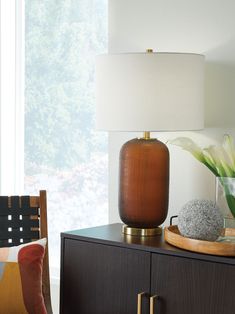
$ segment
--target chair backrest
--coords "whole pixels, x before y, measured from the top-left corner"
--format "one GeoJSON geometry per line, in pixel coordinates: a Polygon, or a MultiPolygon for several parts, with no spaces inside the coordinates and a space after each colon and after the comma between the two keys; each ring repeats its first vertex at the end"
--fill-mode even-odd
{"type": "MultiPolygon", "coordinates": [[[[47,223],[47,205],[46,190],[41,190],[38,196],[0,196],[0,247],[8,247],[30,242],[42,238],[48,238],[47,223]]],[[[48,249],[48,240],[43,263],[42,288],[44,299],[48,314],[52,313],[50,290],[49,268],[48,249]]]]}

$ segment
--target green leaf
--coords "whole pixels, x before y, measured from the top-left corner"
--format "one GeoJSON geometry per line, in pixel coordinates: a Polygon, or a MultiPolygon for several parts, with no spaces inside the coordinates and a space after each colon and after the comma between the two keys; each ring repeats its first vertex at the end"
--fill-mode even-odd
{"type": "Polygon", "coordinates": [[[235,218],[235,198],[233,190],[231,189],[229,183],[228,185],[227,177],[219,177],[220,182],[223,187],[227,203],[230,210],[234,218],[235,218]]]}

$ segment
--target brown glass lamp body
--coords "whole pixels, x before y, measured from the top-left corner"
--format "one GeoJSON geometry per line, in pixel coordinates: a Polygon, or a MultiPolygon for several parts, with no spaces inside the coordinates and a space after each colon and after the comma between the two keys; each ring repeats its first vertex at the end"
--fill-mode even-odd
{"type": "MultiPolygon", "coordinates": [[[[139,139],[133,139],[124,144],[120,152],[120,175],[119,198],[119,212],[121,220],[127,225],[129,230],[133,229],[145,229],[144,233],[138,233],[141,235],[147,235],[146,230],[156,228],[163,223],[166,218],[168,210],[169,182],[169,153],[166,145],[156,139],[144,138],[139,139]]],[[[123,233],[128,233],[124,229],[123,233]]]]}

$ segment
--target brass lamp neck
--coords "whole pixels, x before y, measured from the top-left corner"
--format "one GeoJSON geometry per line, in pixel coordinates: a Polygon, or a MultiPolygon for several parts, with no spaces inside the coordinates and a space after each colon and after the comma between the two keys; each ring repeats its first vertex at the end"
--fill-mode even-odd
{"type": "Polygon", "coordinates": [[[143,134],[143,138],[146,140],[150,139],[150,132],[149,131],[145,131],[143,134]]]}

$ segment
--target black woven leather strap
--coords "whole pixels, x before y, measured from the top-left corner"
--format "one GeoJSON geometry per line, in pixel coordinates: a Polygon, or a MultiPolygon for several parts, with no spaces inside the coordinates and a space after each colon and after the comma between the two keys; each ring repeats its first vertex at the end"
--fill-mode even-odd
{"type": "Polygon", "coordinates": [[[0,196],[0,246],[12,246],[24,243],[26,243],[39,238],[39,221],[38,208],[30,207],[30,196],[14,196],[10,197],[0,196]],[[10,206],[8,205],[10,200],[10,206]]]}

